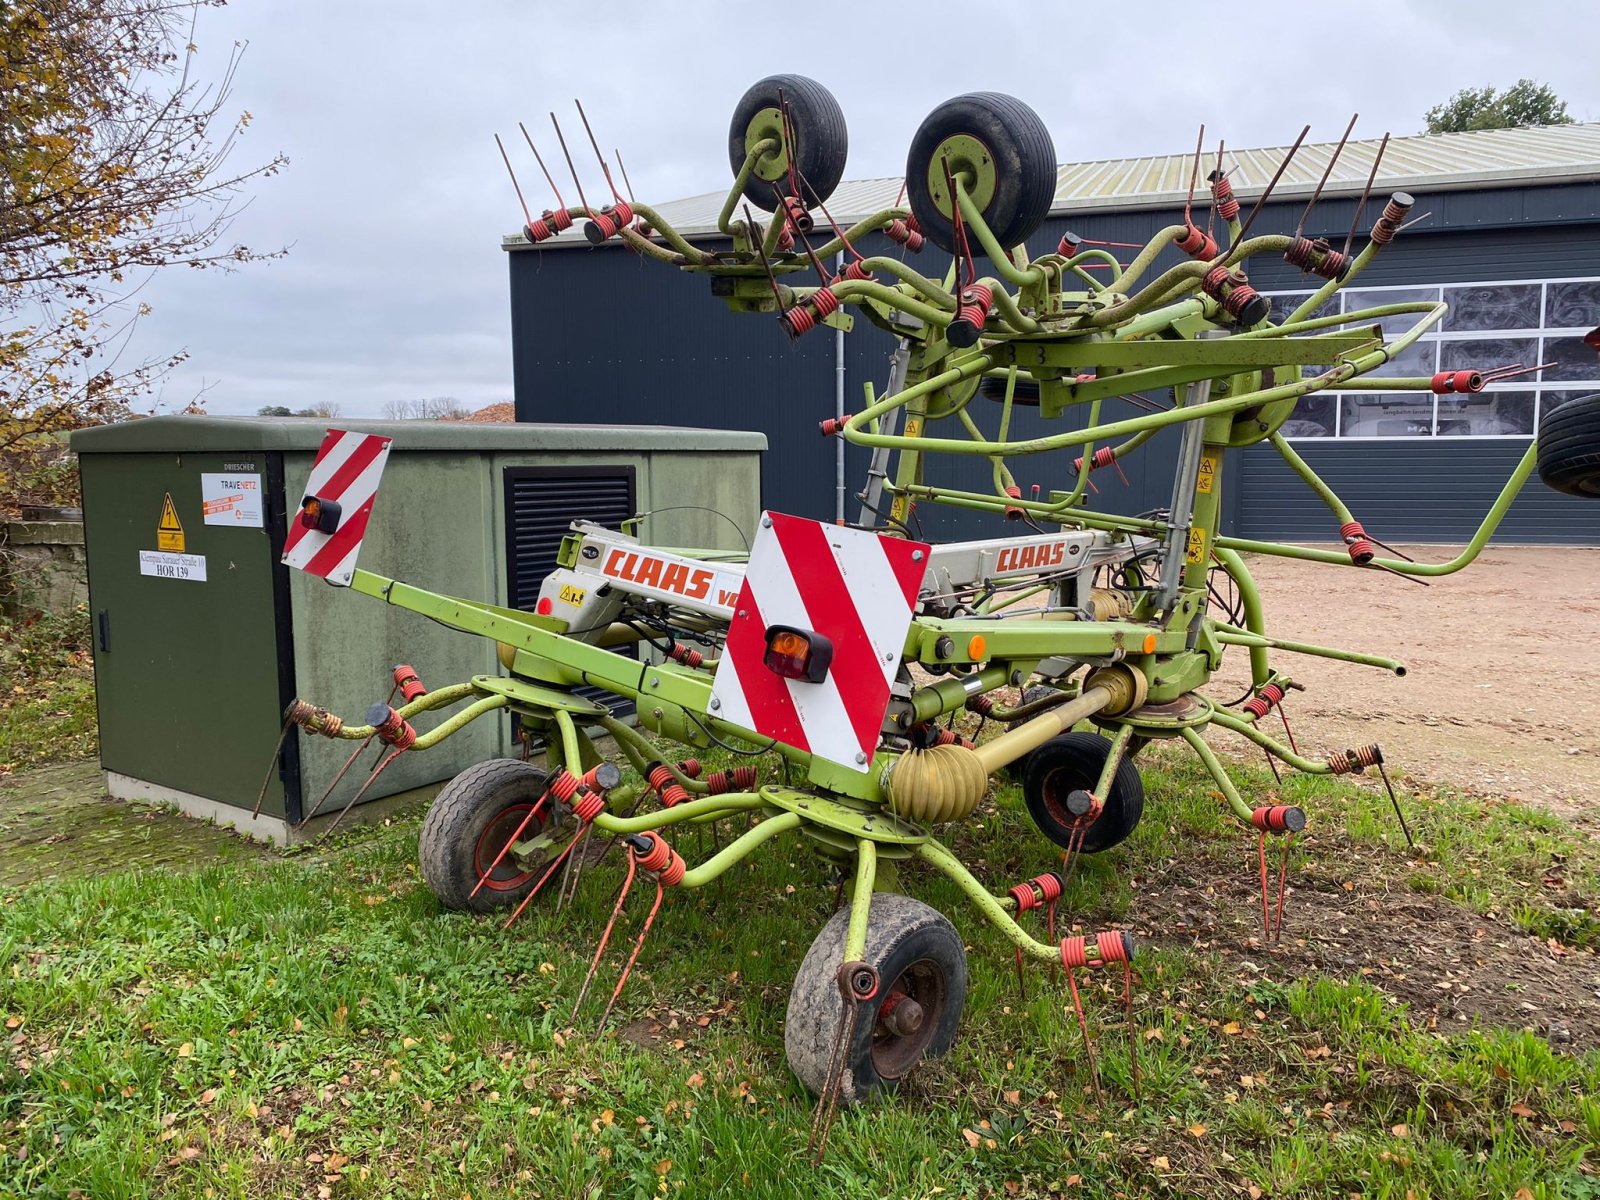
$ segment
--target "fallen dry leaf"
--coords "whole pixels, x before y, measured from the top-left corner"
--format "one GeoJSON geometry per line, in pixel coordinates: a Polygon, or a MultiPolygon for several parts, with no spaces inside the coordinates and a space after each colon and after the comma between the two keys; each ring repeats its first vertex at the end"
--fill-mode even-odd
{"type": "Polygon", "coordinates": [[[982,1141],[981,1136],[970,1128],[963,1128],[962,1135],[969,1147],[975,1150],[979,1147],[982,1141]]]}
{"type": "Polygon", "coordinates": [[[697,1089],[703,1086],[705,1082],[705,1076],[700,1072],[695,1072],[688,1077],[686,1081],[687,1086],[693,1089],[697,1089]]]}
{"type": "Polygon", "coordinates": [[[1402,1123],[1391,1126],[1391,1134],[1397,1138],[1405,1138],[1409,1136],[1409,1130],[1408,1125],[1402,1123]]]}
{"type": "Polygon", "coordinates": [[[1202,1123],[1196,1123],[1187,1128],[1190,1135],[1196,1138],[1200,1138],[1206,1135],[1208,1131],[1207,1126],[1202,1123]]]}
{"type": "Polygon", "coordinates": [[[1153,1165],[1157,1170],[1164,1171],[1169,1171],[1171,1167],[1170,1161],[1167,1156],[1156,1156],[1153,1160],[1153,1165]]]}

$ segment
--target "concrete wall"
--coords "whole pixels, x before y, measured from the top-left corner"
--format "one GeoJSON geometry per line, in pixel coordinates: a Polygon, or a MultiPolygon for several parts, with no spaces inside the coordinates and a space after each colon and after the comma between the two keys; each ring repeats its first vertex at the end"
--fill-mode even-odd
{"type": "Polygon", "coordinates": [[[0,526],[0,607],[13,616],[42,611],[63,613],[88,600],[87,571],[82,521],[54,520],[13,521],[0,526]]]}

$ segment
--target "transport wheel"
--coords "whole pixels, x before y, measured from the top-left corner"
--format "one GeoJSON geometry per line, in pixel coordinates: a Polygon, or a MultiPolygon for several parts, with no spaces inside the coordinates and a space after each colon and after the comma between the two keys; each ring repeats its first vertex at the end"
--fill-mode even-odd
{"type": "MultiPolygon", "coordinates": [[[[1039,383],[1030,376],[1019,374],[1016,380],[1012,398],[1013,404],[1017,406],[1036,407],[1040,404],[1041,392],[1039,383]]],[[[988,399],[997,402],[1004,402],[1008,382],[1003,376],[983,375],[979,387],[979,393],[988,399]]]]}
{"type": "Polygon", "coordinates": [[[1538,426],[1536,462],[1540,478],[1549,488],[1575,496],[1600,497],[1600,393],[1578,398],[1543,413],[1538,426]]]}
{"type": "MultiPolygon", "coordinates": [[[[1001,247],[1009,249],[1025,241],[1044,222],[1055,194],[1057,167],[1053,144],[1047,128],[1034,110],[1013,97],[998,93],[980,92],[957,96],[936,107],[924,120],[912,140],[905,175],[910,206],[924,233],[944,251],[955,251],[953,214],[956,208],[944,173],[947,163],[951,174],[963,176],[966,189],[1001,247]]],[[[973,239],[974,253],[983,252],[973,239]]]]}
{"type": "MultiPolygon", "coordinates": [[[[876,893],[872,896],[864,961],[879,973],[877,995],[860,1003],[841,1078],[840,1105],[855,1104],[877,1089],[893,1090],[921,1059],[943,1056],[953,1043],[967,994],[966,960],[960,937],[949,920],[929,906],[897,893],[876,893]]],[[[831,918],[813,942],[796,975],[787,1007],[784,1045],[791,1070],[814,1095],[823,1094],[843,1006],[836,976],[843,959],[850,908],[845,905],[831,918]]]]}
{"type": "MultiPolygon", "coordinates": [[[[455,776],[440,792],[426,813],[419,839],[419,864],[428,887],[446,908],[483,912],[518,903],[527,895],[543,872],[542,862],[525,869],[507,854],[473,895],[478,882],[544,794],[547,776],[545,771],[522,761],[498,758],[475,766],[455,776]]],[[[525,826],[520,841],[552,833],[562,824],[562,808],[552,799],[525,826]]]]}
{"type": "MultiPolygon", "coordinates": [[[[1070,732],[1052,739],[1031,754],[1023,783],[1025,802],[1036,825],[1053,843],[1067,849],[1072,836],[1072,818],[1066,806],[1067,795],[1076,790],[1094,791],[1111,746],[1109,740],[1096,733],[1070,732]]],[[[1108,849],[1124,841],[1134,830],[1142,815],[1145,800],[1142,778],[1126,754],[1119,764],[1100,816],[1086,829],[1081,850],[1090,854],[1108,849]]]]}
{"type": "Polygon", "coordinates": [[[848,151],[848,132],[842,110],[831,93],[819,83],[801,75],[782,74],[761,79],[747,91],[736,106],[729,128],[728,150],[731,168],[736,178],[750,150],[761,140],[770,138],[785,144],[777,151],[767,153],[757,163],[742,193],[751,203],[768,212],[777,210],[780,197],[797,196],[810,209],[827,200],[842,179],[848,151]],[[794,146],[787,146],[781,105],[786,103],[794,146]],[[802,181],[799,190],[793,186],[790,176],[791,159],[802,181]]]}

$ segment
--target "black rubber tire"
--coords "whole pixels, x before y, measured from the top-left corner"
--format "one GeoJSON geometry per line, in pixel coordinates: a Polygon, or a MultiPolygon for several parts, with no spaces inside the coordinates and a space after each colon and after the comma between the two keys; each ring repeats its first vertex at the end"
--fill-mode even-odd
{"type": "MultiPolygon", "coordinates": [[[[1022,407],[1038,407],[1041,399],[1041,390],[1038,381],[1029,376],[1018,373],[1013,392],[1013,404],[1022,407]]],[[[1003,377],[986,374],[980,378],[979,393],[989,400],[1004,403],[1007,386],[1007,380],[1003,377]]]]}
{"type": "MultiPolygon", "coordinates": [[[[876,893],[872,895],[864,960],[880,972],[878,995],[859,1005],[855,1030],[841,1078],[840,1105],[854,1105],[876,1090],[894,1090],[916,1062],[946,1054],[954,1041],[967,993],[966,958],[961,938],[949,920],[930,906],[897,893],[876,893]],[[911,986],[930,988],[937,977],[938,1003],[914,1038],[898,1039],[893,1045],[877,1031],[879,1010],[903,974],[911,986]],[[889,1066],[888,1059],[904,1059],[909,1054],[914,1058],[889,1066]],[[880,1037],[878,1054],[874,1054],[874,1036],[880,1037]]],[[[836,974],[842,963],[849,918],[848,904],[835,913],[812,943],[796,975],[789,998],[785,1027],[785,1049],[791,1069],[814,1096],[823,1093],[843,1005],[836,974]]]]}
{"type": "MultiPolygon", "coordinates": [[[[963,134],[976,138],[989,150],[995,165],[996,189],[981,214],[1002,248],[1009,249],[1023,242],[1040,227],[1048,214],[1056,188],[1057,167],[1054,146],[1046,125],[1033,109],[1011,96],[990,92],[974,92],[949,99],[933,110],[924,120],[911,141],[905,176],[910,207],[925,235],[944,251],[955,251],[954,223],[937,209],[926,180],[936,149],[951,136],[963,134]]],[[[974,243],[974,253],[983,253],[974,243]]]]}
{"type": "MultiPolygon", "coordinates": [[[[823,85],[803,75],[783,74],[765,77],[750,87],[737,104],[729,126],[728,145],[730,167],[736,179],[746,157],[746,135],[752,121],[764,109],[779,107],[780,95],[788,107],[790,124],[796,145],[793,160],[802,181],[799,197],[810,210],[830,197],[842,178],[848,154],[848,131],[842,111],[834,96],[823,85]]],[[[786,175],[775,181],[764,180],[752,173],[742,194],[755,206],[769,212],[777,210],[780,194],[786,197],[796,194],[786,175]]]]}
{"type": "MultiPolygon", "coordinates": [[[[1070,732],[1051,739],[1030,755],[1023,783],[1024,800],[1037,827],[1056,845],[1067,848],[1073,834],[1060,803],[1072,790],[1094,791],[1110,749],[1110,741],[1097,733],[1070,732]]],[[[1130,758],[1124,755],[1113,778],[1109,796],[1103,798],[1102,813],[1085,832],[1081,851],[1094,854],[1120,844],[1134,831],[1143,813],[1145,795],[1141,776],[1130,758]]]]}
{"type": "MultiPolygon", "coordinates": [[[[539,869],[522,872],[503,860],[490,883],[473,893],[482,872],[491,863],[505,841],[489,849],[485,861],[478,861],[487,832],[498,823],[507,839],[524,813],[544,792],[548,775],[540,768],[518,760],[498,759],[481,763],[457,775],[440,791],[427,812],[419,836],[418,860],[425,883],[442,904],[448,909],[484,912],[520,903],[538,881],[539,869]]],[[[524,832],[525,838],[547,828],[552,816],[559,826],[565,810],[550,801],[524,832]]]]}
{"type": "Polygon", "coordinates": [[[1549,488],[1572,495],[1591,498],[1600,497],[1600,393],[1577,398],[1542,414],[1538,428],[1536,463],[1540,478],[1549,488]]]}

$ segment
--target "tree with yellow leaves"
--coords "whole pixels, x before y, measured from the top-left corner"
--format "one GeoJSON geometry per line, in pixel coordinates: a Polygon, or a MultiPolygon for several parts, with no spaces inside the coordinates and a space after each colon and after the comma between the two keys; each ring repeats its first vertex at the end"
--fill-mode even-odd
{"type": "Polygon", "coordinates": [[[230,111],[230,90],[243,47],[236,44],[209,79],[202,77],[194,34],[199,13],[226,0],[15,0],[0,4],[0,503],[16,496],[18,470],[70,428],[115,418],[184,359],[183,351],[135,362],[121,361],[132,326],[149,310],[136,295],[154,271],[175,266],[230,269],[283,251],[261,252],[228,239],[229,225],[247,184],[277,172],[287,161],[281,154],[243,169],[229,162],[251,116],[230,111]]]}

